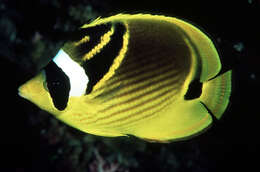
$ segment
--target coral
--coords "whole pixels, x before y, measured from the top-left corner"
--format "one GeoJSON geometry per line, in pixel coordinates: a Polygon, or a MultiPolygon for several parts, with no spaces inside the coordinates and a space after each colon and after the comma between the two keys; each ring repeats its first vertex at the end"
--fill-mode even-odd
{"type": "Polygon", "coordinates": [[[89,164],[89,168],[90,172],[129,172],[129,170],[125,169],[122,167],[119,166],[121,165],[117,162],[114,162],[110,163],[110,162],[105,160],[99,153],[97,149],[94,149],[95,160],[94,160],[89,164]]]}

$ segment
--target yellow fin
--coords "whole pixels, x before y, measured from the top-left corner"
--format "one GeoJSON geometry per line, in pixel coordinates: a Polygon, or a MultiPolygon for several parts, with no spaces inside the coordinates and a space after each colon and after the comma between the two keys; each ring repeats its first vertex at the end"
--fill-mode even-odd
{"type": "Polygon", "coordinates": [[[207,35],[197,28],[189,23],[181,20],[176,19],[175,23],[183,29],[187,35],[190,46],[193,47],[193,48],[195,52],[198,56],[202,66],[201,67],[200,81],[203,82],[208,80],[212,78],[218,74],[221,68],[221,65],[217,50],[216,49],[213,43],[207,35]]]}
{"type": "Polygon", "coordinates": [[[210,126],[212,122],[212,118],[205,107],[197,100],[188,101],[182,100],[173,105],[171,105],[166,109],[158,114],[157,117],[147,120],[133,127],[133,132],[129,133],[141,138],[158,142],[165,142],[174,140],[178,140],[192,137],[200,133],[210,126]]]}
{"type": "Polygon", "coordinates": [[[231,93],[231,76],[232,72],[230,71],[227,72],[211,80],[204,83],[203,82],[202,94],[200,98],[200,99],[210,110],[217,119],[220,119],[226,109],[229,102],[229,98],[231,93]]]}
{"type": "Polygon", "coordinates": [[[221,68],[221,64],[219,56],[217,51],[213,43],[206,35],[201,32],[200,31],[201,35],[197,36],[196,43],[199,54],[199,55],[201,62],[201,68],[200,81],[203,82],[208,80],[212,78],[218,74],[221,68]]]}

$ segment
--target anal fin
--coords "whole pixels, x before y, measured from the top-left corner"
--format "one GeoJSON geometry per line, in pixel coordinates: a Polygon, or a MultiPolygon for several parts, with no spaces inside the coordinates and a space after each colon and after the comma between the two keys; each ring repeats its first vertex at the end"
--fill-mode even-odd
{"type": "Polygon", "coordinates": [[[163,143],[172,141],[188,139],[201,133],[209,127],[212,122],[212,118],[205,107],[200,102],[197,98],[194,100],[188,100],[190,101],[182,100],[178,103],[174,103],[171,107],[171,105],[166,109],[158,114],[157,117],[149,119],[145,121],[140,124],[136,125],[132,132],[128,134],[134,135],[143,139],[155,142],[159,142],[163,143]]]}

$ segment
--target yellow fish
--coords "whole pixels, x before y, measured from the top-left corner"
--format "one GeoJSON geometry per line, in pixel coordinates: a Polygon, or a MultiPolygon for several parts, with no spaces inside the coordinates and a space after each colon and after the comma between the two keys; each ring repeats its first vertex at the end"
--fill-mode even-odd
{"type": "Polygon", "coordinates": [[[120,14],[107,18],[99,18],[91,23],[82,26],[64,46],[59,54],[65,52],[68,56],[57,55],[44,70],[19,88],[19,94],[26,99],[34,103],[42,109],[51,113],[58,119],[71,126],[84,132],[102,136],[114,137],[132,135],[149,141],[166,142],[182,139],[189,138],[200,133],[210,126],[214,118],[220,119],[228,105],[231,92],[231,70],[220,75],[221,65],[218,53],[213,43],[206,34],[190,23],[176,18],[159,15],[139,14],[132,15],[126,14],[120,14]]]}

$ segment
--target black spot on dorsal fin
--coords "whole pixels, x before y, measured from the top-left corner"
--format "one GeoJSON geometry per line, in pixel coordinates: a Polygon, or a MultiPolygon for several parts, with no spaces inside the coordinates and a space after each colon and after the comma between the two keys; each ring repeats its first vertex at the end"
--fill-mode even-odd
{"type": "Polygon", "coordinates": [[[202,88],[203,84],[197,79],[193,80],[189,85],[189,88],[188,88],[187,92],[184,97],[186,101],[187,100],[190,100],[200,97],[200,96],[202,92],[202,88]]]}
{"type": "Polygon", "coordinates": [[[118,55],[123,45],[123,36],[126,31],[125,25],[121,23],[117,23],[113,25],[114,29],[114,32],[110,39],[109,43],[105,45],[102,50],[98,53],[92,58],[84,62],[82,66],[85,70],[86,73],[89,78],[88,86],[87,87],[86,94],[88,94],[92,91],[93,87],[97,84],[100,79],[102,79],[105,74],[109,71],[110,67],[113,63],[114,60],[118,55]]]}
{"type": "Polygon", "coordinates": [[[67,106],[68,101],[69,97],[70,87],[70,82],[68,76],[63,72],[61,68],[60,68],[52,61],[45,67],[45,71],[46,77],[47,87],[52,99],[54,106],[59,110],[64,110],[67,106]]]}

